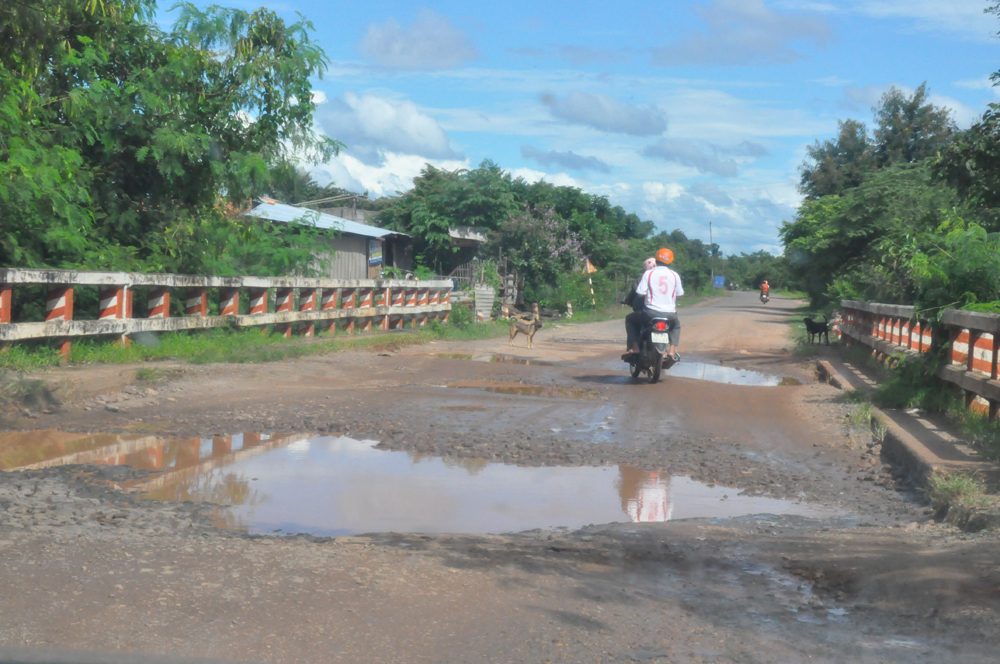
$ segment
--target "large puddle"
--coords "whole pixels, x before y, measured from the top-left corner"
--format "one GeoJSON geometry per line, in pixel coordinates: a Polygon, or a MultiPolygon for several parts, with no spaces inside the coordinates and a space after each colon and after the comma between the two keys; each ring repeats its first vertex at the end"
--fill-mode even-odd
{"type": "Polygon", "coordinates": [[[824,516],[828,513],[797,502],[737,495],[737,490],[703,485],[689,479],[622,466],[592,467],[518,467],[472,459],[446,459],[375,449],[374,443],[329,436],[272,436],[252,434],[182,440],[105,434],[94,436],[45,431],[0,435],[0,468],[41,467],[73,463],[126,465],[154,472],[150,477],[131,482],[128,487],[155,499],[177,501],[206,501],[228,506],[220,511],[220,524],[251,533],[308,533],[316,535],[344,535],[365,532],[409,532],[498,533],[624,521],[652,522],[701,517],[730,517],[761,513],[824,516]]]}
{"type": "Polygon", "coordinates": [[[791,386],[802,384],[797,379],[762,373],[757,371],[701,362],[691,362],[681,361],[673,366],[666,372],[666,376],[688,378],[720,383],[754,386],[791,386]]]}

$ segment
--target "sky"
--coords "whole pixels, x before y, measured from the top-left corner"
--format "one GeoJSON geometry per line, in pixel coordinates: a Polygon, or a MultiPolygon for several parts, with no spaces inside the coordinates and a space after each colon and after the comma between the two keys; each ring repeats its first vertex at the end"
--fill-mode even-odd
{"type": "MultiPolygon", "coordinates": [[[[315,81],[316,129],[347,144],[339,158],[309,167],[317,181],[380,197],[407,190],[426,163],[447,169],[474,168],[487,158],[528,181],[544,180],[598,194],[668,231],[679,229],[694,238],[716,241],[724,252],[781,251],[778,230],[799,204],[798,177],[808,144],[834,136],[838,119],[854,118],[871,124],[872,108],[891,85],[909,92],[926,81],[933,103],[950,108],[959,127],[967,127],[998,97],[988,77],[1000,68],[997,17],[983,14],[986,0],[734,0],[433,2],[287,0],[264,5],[290,21],[300,13],[315,25],[315,39],[330,59],[329,72],[315,81]]],[[[253,10],[261,4],[252,0],[196,1],[253,10]]]]}

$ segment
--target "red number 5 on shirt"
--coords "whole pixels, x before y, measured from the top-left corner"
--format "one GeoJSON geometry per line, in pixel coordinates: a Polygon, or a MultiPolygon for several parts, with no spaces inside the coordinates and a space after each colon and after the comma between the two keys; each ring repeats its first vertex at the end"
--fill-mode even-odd
{"type": "Polygon", "coordinates": [[[658,285],[658,289],[660,294],[665,295],[668,293],[669,285],[669,278],[666,274],[659,277],[658,285]]]}

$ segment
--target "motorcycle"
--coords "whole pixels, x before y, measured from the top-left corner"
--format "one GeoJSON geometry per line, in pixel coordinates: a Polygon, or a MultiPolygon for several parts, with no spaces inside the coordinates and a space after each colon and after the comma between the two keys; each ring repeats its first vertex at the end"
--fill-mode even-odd
{"type": "Polygon", "coordinates": [[[658,382],[662,370],[671,368],[675,362],[672,357],[666,355],[669,339],[670,320],[662,318],[653,318],[640,330],[640,352],[636,354],[628,354],[622,357],[629,363],[631,376],[636,379],[643,373],[647,374],[651,383],[658,382]]]}
{"type": "Polygon", "coordinates": [[[762,304],[766,304],[769,302],[770,298],[768,293],[761,293],[760,298],[760,300],[762,304]]]}

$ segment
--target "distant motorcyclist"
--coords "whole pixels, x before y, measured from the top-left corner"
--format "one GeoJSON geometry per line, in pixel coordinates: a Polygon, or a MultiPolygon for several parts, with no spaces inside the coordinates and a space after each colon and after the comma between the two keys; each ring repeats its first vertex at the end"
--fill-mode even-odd
{"type": "Polygon", "coordinates": [[[640,334],[642,327],[654,318],[666,318],[670,324],[668,354],[675,362],[680,360],[677,350],[680,334],[680,323],[676,313],[676,298],[684,294],[680,276],[668,267],[674,260],[673,252],[667,248],[661,248],[656,254],[654,267],[646,271],[640,279],[636,288],[636,295],[642,298],[643,307],[626,316],[625,322],[627,335],[628,353],[635,354],[640,353],[640,334]]]}
{"type": "Polygon", "coordinates": [[[770,288],[767,280],[764,280],[760,287],[760,299],[762,300],[769,299],[769,292],[770,288]]]}

